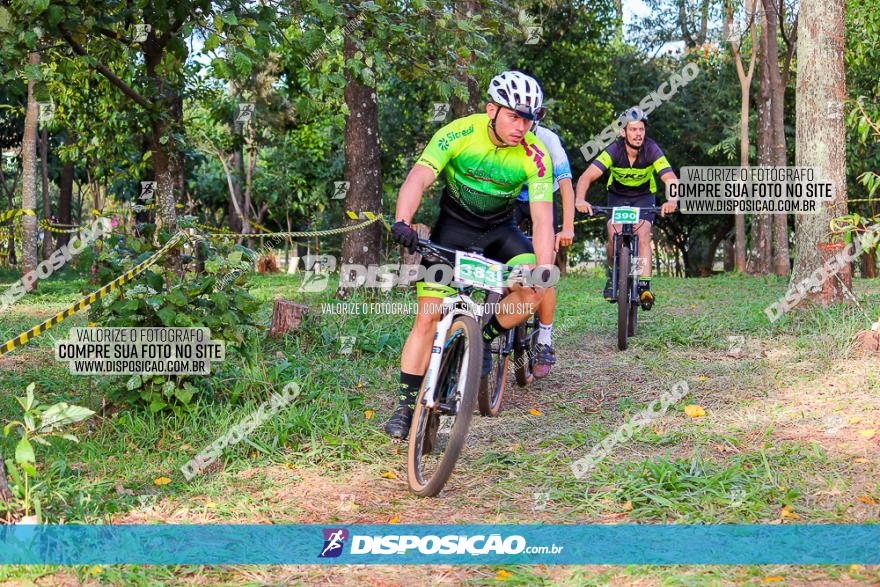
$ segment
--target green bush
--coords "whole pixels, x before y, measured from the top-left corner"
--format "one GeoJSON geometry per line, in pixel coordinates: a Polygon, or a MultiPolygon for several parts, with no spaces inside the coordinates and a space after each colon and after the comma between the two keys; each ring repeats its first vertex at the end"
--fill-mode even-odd
{"type": "MultiPolygon", "coordinates": [[[[258,326],[253,320],[259,304],[243,286],[250,263],[243,258],[251,251],[241,246],[230,247],[208,241],[188,245],[189,250],[198,247],[204,270],[197,271],[197,261],[191,255],[181,254],[184,270],[180,277],[164,258],[125,286],[95,303],[90,312],[91,320],[101,326],[134,327],[206,327],[210,329],[212,339],[226,341],[226,362],[238,360],[251,363],[255,360],[258,346],[258,326]]],[[[144,402],[154,413],[168,408],[178,412],[190,403],[197,394],[210,393],[209,377],[195,375],[157,376],[130,376],[123,389],[112,389],[112,400],[144,402]]],[[[98,276],[101,283],[106,283],[150,257],[155,248],[143,238],[114,235],[106,240],[98,258],[98,276]]],[[[160,243],[165,244],[169,239],[160,237],[160,243]]]]}

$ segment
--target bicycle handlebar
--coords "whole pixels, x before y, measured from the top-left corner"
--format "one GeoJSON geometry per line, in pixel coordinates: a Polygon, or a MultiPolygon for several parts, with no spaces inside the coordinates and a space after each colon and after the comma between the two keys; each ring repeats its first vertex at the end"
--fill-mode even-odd
{"type": "Polygon", "coordinates": [[[592,210],[601,212],[606,213],[613,211],[614,208],[624,207],[629,208],[633,208],[646,212],[660,212],[662,208],[661,206],[650,206],[646,207],[628,206],[605,206],[591,205],[592,210]]]}

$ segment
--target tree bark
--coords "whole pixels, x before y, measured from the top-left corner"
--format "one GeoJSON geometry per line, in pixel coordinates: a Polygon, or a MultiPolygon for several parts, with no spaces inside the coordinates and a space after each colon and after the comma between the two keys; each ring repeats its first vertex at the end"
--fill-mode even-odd
{"type": "MultiPolygon", "coordinates": [[[[73,224],[72,219],[72,204],[73,188],[74,166],[73,162],[69,162],[64,164],[61,171],[59,186],[58,219],[59,223],[70,225],[73,224]]],[[[69,234],[63,233],[59,233],[57,239],[57,244],[59,247],[65,245],[69,242],[69,234]]]]}
{"type": "MultiPolygon", "coordinates": [[[[378,214],[382,213],[381,170],[379,140],[378,108],[375,88],[363,84],[352,75],[350,71],[346,71],[346,82],[344,97],[349,113],[346,118],[344,135],[345,153],[344,178],[349,184],[345,199],[345,209],[359,212],[371,211],[378,214]]],[[[381,224],[374,223],[365,228],[344,234],[342,246],[342,263],[366,265],[379,264],[381,224]]],[[[352,35],[346,35],[343,52],[346,61],[353,58],[358,48],[352,35]]],[[[346,219],[346,226],[363,221],[346,219]]]]}
{"type": "MultiPolygon", "coordinates": [[[[22,208],[36,212],[37,142],[38,105],[34,96],[34,82],[29,80],[28,85],[26,114],[22,147],[22,208]]],[[[22,276],[35,270],[39,261],[37,245],[36,215],[25,214],[20,217],[22,232],[22,276]]],[[[29,65],[36,65],[40,63],[40,53],[33,52],[29,54],[28,61],[29,65]]],[[[28,291],[36,289],[36,280],[24,282],[33,284],[28,291]]]]}
{"type": "MultiPolygon", "coordinates": [[[[48,131],[45,125],[42,130],[40,143],[41,149],[41,169],[42,185],[43,215],[46,220],[50,220],[52,216],[49,194],[48,163],[48,131]]],[[[53,234],[48,230],[43,230],[43,259],[47,259],[53,251],[53,234]]]]}
{"type": "MultiPolygon", "coordinates": [[[[759,166],[771,166],[775,163],[773,155],[772,100],[770,74],[771,58],[768,51],[767,33],[768,29],[766,13],[761,10],[760,57],[759,91],[757,104],[758,112],[757,145],[759,166]]],[[[752,224],[752,246],[754,250],[754,255],[750,261],[749,273],[764,275],[770,274],[772,259],[772,216],[765,214],[754,214],[752,224]]]]}
{"type": "MultiPolygon", "coordinates": [[[[787,165],[786,140],[784,129],[784,107],[785,89],[779,65],[779,50],[777,38],[778,28],[778,16],[775,4],[777,0],[762,0],[766,19],[767,29],[766,33],[767,52],[766,57],[769,67],[769,75],[771,106],[770,110],[773,141],[772,140],[773,165],[783,167],[787,165]]],[[[773,214],[773,270],[776,275],[783,277],[788,275],[790,267],[788,233],[788,219],[787,214],[773,214]]]]}
{"type": "MultiPolygon", "coordinates": [[[[747,27],[750,32],[751,43],[748,70],[745,70],[740,51],[739,40],[730,37],[733,17],[733,8],[731,3],[725,3],[725,19],[724,23],[725,35],[730,41],[741,92],[740,129],[740,166],[749,167],[750,140],[749,135],[750,92],[756,62],[758,41],[756,27],[755,11],[757,0],[749,0],[746,6],[747,27]]],[[[735,215],[735,233],[733,249],[733,268],[738,272],[746,272],[746,251],[745,216],[740,213],[735,215]]]]}
{"type": "MultiPolygon", "coordinates": [[[[835,198],[831,204],[823,205],[819,213],[797,216],[794,242],[796,254],[794,269],[791,280],[793,284],[799,283],[823,264],[817,245],[826,241],[830,218],[847,213],[847,198],[844,107],[846,97],[844,59],[844,0],[802,0],[800,7],[797,55],[798,76],[796,94],[796,165],[801,166],[813,166],[817,168],[821,179],[832,182],[835,190],[835,198]]],[[[815,294],[808,294],[812,301],[815,294]]]]}

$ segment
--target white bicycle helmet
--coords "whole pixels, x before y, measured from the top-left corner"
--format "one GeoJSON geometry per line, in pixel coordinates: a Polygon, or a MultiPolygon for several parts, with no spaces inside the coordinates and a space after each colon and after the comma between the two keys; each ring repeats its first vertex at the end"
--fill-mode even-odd
{"type": "Polygon", "coordinates": [[[543,93],[539,84],[534,78],[518,71],[505,71],[492,79],[489,85],[488,94],[490,100],[502,106],[515,111],[519,115],[529,120],[538,121],[543,118],[546,110],[543,106],[543,93]]]}
{"type": "Polygon", "coordinates": [[[648,119],[648,115],[644,111],[637,107],[633,107],[628,109],[622,114],[620,118],[625,126],[633,122],[643,122],[647,125],[648,119]]]}

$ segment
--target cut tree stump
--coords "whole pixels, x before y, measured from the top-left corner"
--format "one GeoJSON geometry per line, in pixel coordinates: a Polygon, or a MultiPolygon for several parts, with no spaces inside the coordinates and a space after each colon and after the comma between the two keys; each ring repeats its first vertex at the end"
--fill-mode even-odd
{"type": "Polygon", "coordinates": [[[880,332],[876,331],[862,331],[856,334],[854,342],[854,349],[856,354],[867,355],[880,354],[880,332]]]}
{"type": "Polygon", "coordinates": [[[268,336],[279,337],[289,331],[296,330],[300,326],[303,314],[308,310],[308,306],[288,300],[278,299],[274,301],[272,322],[268,336]]]}
{"type": "Polygon", "coordinates": [[[274,254],[270,254],[264,255],[259,258],[257,262],[257,271],[260,273],[277,273],[280,271],[277,259],[274,254]]]}

